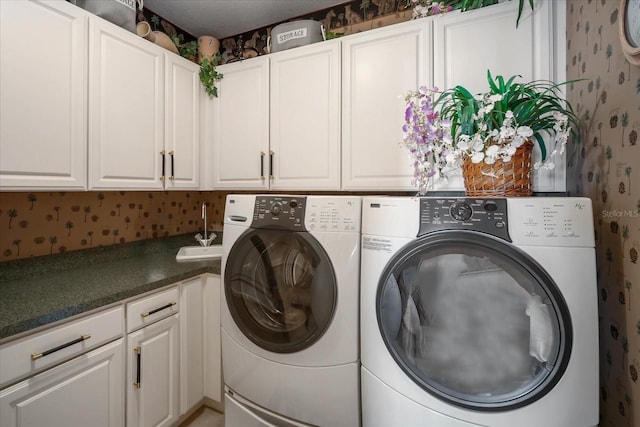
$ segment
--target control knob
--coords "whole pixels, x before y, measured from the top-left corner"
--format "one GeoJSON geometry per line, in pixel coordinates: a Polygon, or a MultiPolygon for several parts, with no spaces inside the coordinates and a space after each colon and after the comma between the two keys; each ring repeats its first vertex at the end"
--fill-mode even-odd
{"type": "Polygon", "coordinates": [[[468,220],[472,216],[473,212],[471,207],[467,204],[463,202],[457,202],[450,206],[450,213],[453,219],[457,220],[462,222],[468,220]]]}
{"type": "Polygon", "coordinates": [[[274,216],[278,216],[282,211],[282,204],[279,202],[273,202],[270,206],[270,213],[274,216]]]}

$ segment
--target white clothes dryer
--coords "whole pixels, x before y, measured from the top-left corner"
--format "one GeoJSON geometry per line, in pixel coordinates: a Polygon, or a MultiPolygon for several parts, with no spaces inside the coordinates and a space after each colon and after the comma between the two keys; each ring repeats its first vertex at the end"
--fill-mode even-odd
{"type": "Polygon", "coordinates": [[[596,270],[591,200],[583,198],[458,198],[364,197],[363,202],[361,269],[361,381],[363,426],[442,427],[592,427],[598,424],[598,343],[596,270]]]}
{"type": "Polygon", "coordinates": [[[221,316],[223,374],[225,385],[225,427],[270,426],[340,426],[351,427],[360,425],[359,374],[359,286],[361,198],[352,196],[234,195],[229,195],[226,201],[223,238],[222,271],[224,293],[221,316]]]}

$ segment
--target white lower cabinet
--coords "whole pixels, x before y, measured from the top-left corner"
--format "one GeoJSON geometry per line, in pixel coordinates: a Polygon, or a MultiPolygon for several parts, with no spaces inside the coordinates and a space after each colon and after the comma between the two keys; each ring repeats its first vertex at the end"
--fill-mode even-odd
{"type": "Polygon", "coordinates": [[[179,315],[175,314],[156,323],[139,330],[128,335],[127,356],[127,425],[140,427],[153,426],[171,426],[178,420],[179,416],[178,398],[179,394],[178,382],[179,374],[179,315]]]}
{"type": "Polygon", "coordinates": [[[222,302],[221,279],[220,275],[207,275],[205,278],[204,296],[203,300],[204,304],[203,314],[204,326],[203,332],[204,334],[203,342],[204,350],[204,397],[218,403],[223,403],[223,384],[222,371],[221,348],[220,310],[222,302]]]}
{"type": "Polygon", "coordinates": [[[222,384],[220,328],[220,276],[208,274],[181,282],[181,322],[181,361],[180,365],[181,415],[187,414],[198,406],[202,401],[204,397],[216,403],[222,403],[222,384]]]}
{"type": "Polygon", "coordinates": [[[173,287],[165,291],[153,294],[127,304],[127,331],[138,328],[127,335],[127,425],[140,427],[153,426],[171,426],[179,419],[179,353],[180,323],[178,297],[178,287],[173,287]]]}
{"type": "Polygon", "coordinates": [[[53,426],[78,427],[120,427],[124,425],[124,366],[123,362],[124,340],[121,338],[0,391],[0,424],[4,427],[30,427],[53,426]]]}
{"type": "Polygon", "coordinates": [[[182,282],[180,290],[181,296],[180,300],[181,308],[180,336],[181,340],[180,351],[180,414],[185,414],[201,402],[204,395],[204,349],[203,345],[204,329],[204,307],[203,300],[205,281],[204,277],[201,276],[182,282]]]}
{"type": "Polygon", "coordinates": [[[223,403],[220,334],[220,275],[203,274],[95,313],[0,345],[0,427],[38,427],[47,426],[84,427],[120,427],[173,426],[187,417],[207,399],[217,407],[223,403]]]}

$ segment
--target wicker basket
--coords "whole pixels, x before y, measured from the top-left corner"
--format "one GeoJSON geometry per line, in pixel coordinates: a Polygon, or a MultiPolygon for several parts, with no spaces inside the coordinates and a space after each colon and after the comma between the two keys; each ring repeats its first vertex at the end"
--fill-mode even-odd
{"type": "Polygon", "coordinates": [[[510,162],[505,163],[501,160],[497,160],[494,164],[478,163],[472,163],[469,158],[465,159],[462,169],[466,195],[473,197],[497,197],[528,196],[532,195],[531,180],[531,171],[532,167],[531,158],[533,144],[530,140],[517,149],[510,162]]]}

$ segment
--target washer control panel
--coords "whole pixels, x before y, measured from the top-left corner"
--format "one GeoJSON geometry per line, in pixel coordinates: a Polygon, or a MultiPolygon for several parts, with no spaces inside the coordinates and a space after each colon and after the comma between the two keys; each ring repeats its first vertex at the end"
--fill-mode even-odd
{"type": "Polygon", "coordinates": [[[505,240],[510,241],[507,224],[507,204],[506,199],[442,198],[427,198],[420,198],[420,226],[418,236],[440,230],[471,230],[490,234],[505,240]]]}
{"type": "Polygon", "coordinates": [[[256,196],[253,215],[252,228],[270,228],[285,229],[299,231],[305,231],[304,220],[305,214],[306,200],[306,196],[271,196],[262,195],[256,196]]]}

